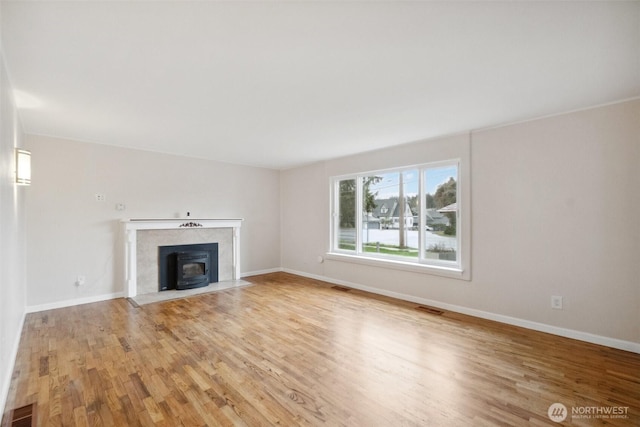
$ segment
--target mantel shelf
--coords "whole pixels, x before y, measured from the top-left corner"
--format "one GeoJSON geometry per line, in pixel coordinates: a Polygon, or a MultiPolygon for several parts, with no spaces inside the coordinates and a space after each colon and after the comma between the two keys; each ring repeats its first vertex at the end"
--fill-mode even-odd
{"type": "Polygon", "coordinates": [[[199,221],[243,221],[243,218],[203,218],[187,217],[182,218],[136,218],[122,219],[121,222],[160,222],[165,221],[169,222],[192,221],[198,220],[199,221]]]}
{"type": "Polygon", "coordinates": [[[163,229],[203,228],[232,228],[236,229],[241,227],[243,219],[204,219],[187,217],[189,218],[145,219],[125,219],[121,221],[124,224],[125,230],[140,230],[163,229]]]}

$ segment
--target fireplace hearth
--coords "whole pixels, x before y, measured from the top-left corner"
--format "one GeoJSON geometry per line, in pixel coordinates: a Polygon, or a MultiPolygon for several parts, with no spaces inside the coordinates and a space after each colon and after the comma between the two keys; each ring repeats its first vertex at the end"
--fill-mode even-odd
{"type": "Polygon", "coordinates": [[[175,290],[184,290],[207,286],[211,283],[218,282],[218,243],[209,243],[207,244],[197,244],[162,246],[158,247],[158,272],[159,282],[158,291],[175,290]]]}

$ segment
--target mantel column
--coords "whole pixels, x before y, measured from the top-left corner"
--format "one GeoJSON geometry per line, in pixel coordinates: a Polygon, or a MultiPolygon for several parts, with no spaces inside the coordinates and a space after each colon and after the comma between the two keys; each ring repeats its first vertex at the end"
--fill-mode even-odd
{"type": "Polygon", "coordinates": [[[240,231],[239,227],[233,227],[233,259],[234,275],[233,279],[238,281],[241,277],[240,262],[240,231]]]}
{"type": "Polygon", "coordinates": [[[137,295],[137,261],[136,263],[137,255],[137,231],[134,229],[125,230],[125,295],[129,298],[133,297],[137,295]]]}

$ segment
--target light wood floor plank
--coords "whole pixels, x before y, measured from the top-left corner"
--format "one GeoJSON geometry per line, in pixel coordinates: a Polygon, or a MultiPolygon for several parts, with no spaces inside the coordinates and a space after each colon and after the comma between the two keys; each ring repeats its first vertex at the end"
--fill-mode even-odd
{"type": "Polygon", "coordinates": [[[552,403],[563,403],[571,413],[571,407],[626,407],[626,418],[567,418],[565,425],[640,426],[640,355],[453,313],[434,314],[418,309],[417,305],[355,290],[336,290],[331,284],[283,273],[250,277],[251,286],[140,306],[121,299],[29,314],[26,319],[2,426],[8,427],[8,409],[37,402],[39,426],[68,426],[294,426],[440,426],[553,426],[546,412],[552,403]]]}

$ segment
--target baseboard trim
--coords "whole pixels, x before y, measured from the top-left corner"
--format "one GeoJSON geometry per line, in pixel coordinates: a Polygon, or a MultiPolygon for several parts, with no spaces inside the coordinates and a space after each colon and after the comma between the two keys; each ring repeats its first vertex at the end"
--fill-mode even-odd
{"type": "Polygon", "coordinates": [[[319,280],[364,291],[438,308],[467,315],[533,330],[613,348],[640,354],[640,343],[622,340],[555,326],[527,320],[460,306],[400,293],[367,286],[351,282],[284,268],[282,271],[292,274],[319,280]]]}
{"type": "Polygon", "coordinates": [[[22,333],[26,317],[27,311],[25,310],[22,315],[19,323],[18,332],[14,340],[11,353],[10,353],[4,379],[2,386],[0,397],[0,417],[1,419],[5,412],[5,408],[7,400],[12,379],[13,370],[14,370],[19,348],[22,333]]]}
{"type": "MultiPolygon", "coordinates": [[[[118,293],[113,293],[83,298],[62,301],[26,307],[27,313],[33,313],[52,309],[63,308],[83,304],[98,302],[113,299],[120,298],[125,296],[124,292],[116,292],[118,293]]],[[[249,272],[241,273],[241,278],[264,274],[279,272],[284,271],[280,268],[274,268],[272,269],[268,269],[249,272]]]]}
{"type": "MultiPolygon", "coordinates": [[[[118,292],[116,293],[106,294],[83,298],[55,302],[37,305],[29,306],[26,307],[26,313],[33,313],[48,310],[73,306],[83,304],[98,302],[113,299],[120,298],[125,296],[124,292],[118,292]]],[[[264,274],[279,272],[284,270],[280,268],[268,269],[241,273],[241,278],[264,274]]]]}
{"type": "MultiPolygon", "coordinates": [[[[284,272],[310,278],[386,296],[476,317],[547,333],[640,354],[640,343],[622,340],[589,333],[498,314],[414,296],[367,286],[356,283],[286,268],[274,268],[242,273],[241,278],[279,272],[284,272]]],[[[47,310],[103,301],[123,297],[123,292],[109,294],[32,306],[27,306],[20,328],[21,332],[25,314],[47,310]]],[[[20,336],[14,346],[14,353],[17,354],[20,336]]]]}
{"type": "Polygon", "coordinates": [[[270,269],[260,270],[248,272],[241,273],[241,278],[242,278],[259,275],[266,274],[281,272],[284,270],[281,268],[272,268],[270,269]]]}
{"type": "Polygon", "coordinates": [[[67,300],[44,304],[39,305],[27,306],[25,311],[28,313],[33,313],[48,310],[73,306],[84,304],[104,301],[119,298],[124,297],[124,292],[116,292],[118,293],[113,293],[94,296],[82,298],[67,300]]]}

